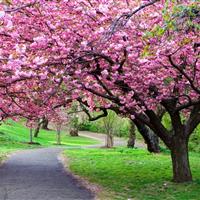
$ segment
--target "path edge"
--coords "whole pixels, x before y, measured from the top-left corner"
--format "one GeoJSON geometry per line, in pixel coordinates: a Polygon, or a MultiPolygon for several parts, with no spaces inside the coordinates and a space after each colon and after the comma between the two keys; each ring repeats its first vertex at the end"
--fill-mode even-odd
{"type": "Polygon", "coordinates": [[[88,179],[84,177],[84,178],[78,175],[73,173],[70,169],[70,164],[69,166],[70,161],[66,156],[63,150],[57,157],[59,161],[60,161],[63,166],[65,171],[71,175],[72,175],[73,178],[79,182],[81,186],[85,187],[87,189],[92,193],[94,194],[94,200],[109,200],[111,199],[107,196],[110,196],[103,187],[95,183],[91,183],[88,179]]]}

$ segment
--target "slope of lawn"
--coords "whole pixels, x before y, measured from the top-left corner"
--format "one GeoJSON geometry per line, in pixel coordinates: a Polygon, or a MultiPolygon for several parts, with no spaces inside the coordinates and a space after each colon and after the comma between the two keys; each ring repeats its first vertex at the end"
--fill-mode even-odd
{"type": "MultiPolygon", "coordinates": [[[[1,124],[0,127],[0,161],[5,158],[6,154],[10,152],[22,149],[33,148],[52,146],[55,146],[56,135],[56,131],[51,131],[41,130],[38,138],[33,138],[34,142],[37,142],[41,144],[39,145],[30,145],[28,144],[29,140],[29,129],[25,127],[21,124],[13,121],[12,120],[8,120],[7,122],[1,124]]],[[[78,136],[80,137],[72,137],[63,132],[61,138],[62,146],[75,146],[90,145],[99,143],[96,140],[84,137],[78,136]]]]}
{"type": "Polygon", "coordinates": [[[115,149],[90,149],[66,150],[65,154],[69,159],[69,167],[72,172],[82,177],[84,177],[92,183],[96,183],[104,188],[104,196],[100,195],[100,199],[119,199],[150,200],[158,200],[162,199],[169,200],[196,200],[200,199],[200,158],[198,154],[194,153],[190,155],[191,166],[193,174],[194,182],[189,184],[175,184],[170,181],[172,176],[171,167],[171,161],[168,153],[164,153],[157,155],[148,153],[146,150],[138,149],[117,148],[115,149]]]}

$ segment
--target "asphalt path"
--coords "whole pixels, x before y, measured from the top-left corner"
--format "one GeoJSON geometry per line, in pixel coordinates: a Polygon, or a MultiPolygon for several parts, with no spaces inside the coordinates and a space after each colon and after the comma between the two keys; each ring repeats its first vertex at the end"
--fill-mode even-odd
{"type": "Polygon", "coordinates": [[[59,161],[58,156],[63,149],[59,148],[42,148],[40,149],[26,150],[18,152],[10,156],[8,160],[0,167],[0,200],[87,200],[94,199],[94,195],[88,190],[79,184],[77,180],[74,179],[72,175],[65,170],[63,166],[59,161]]]}

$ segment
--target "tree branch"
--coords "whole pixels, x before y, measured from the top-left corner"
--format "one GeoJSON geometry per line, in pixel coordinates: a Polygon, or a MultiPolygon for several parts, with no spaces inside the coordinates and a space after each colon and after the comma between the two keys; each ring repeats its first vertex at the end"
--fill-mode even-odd
{"type": "Polygon", "coordinates": [[[123,14],[114,20],[113,22],[108,29],[107,33],[106,31],[102,39],[102,41],[109,40],[112,36],[115,33],[120,29],[122,29],[132,17],[134,15],[143,9],[154,4],[159,1],[161,0],[154,0],[150,2],[142,5],[136,9],[128,13],[123,14]]]}
{"type": "Polygon", "coordinates": [[[25,8],[30,7],[36,4],[37,2],[37,0],[35,2],[26,4],[15,8],[5,10],[6,13],[9,13],[16,12],[25,8]]]}

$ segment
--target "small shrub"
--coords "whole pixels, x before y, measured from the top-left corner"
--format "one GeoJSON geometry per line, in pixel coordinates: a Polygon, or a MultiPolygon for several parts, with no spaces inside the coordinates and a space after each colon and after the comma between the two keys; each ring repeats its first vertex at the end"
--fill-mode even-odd
{"type": "Polygon", "coordinates": [[[196,152],[200,152],[200,125],[193,131],[195,132],[191,135],[189,143],[189,150],[192,151],[196,152]]]}

